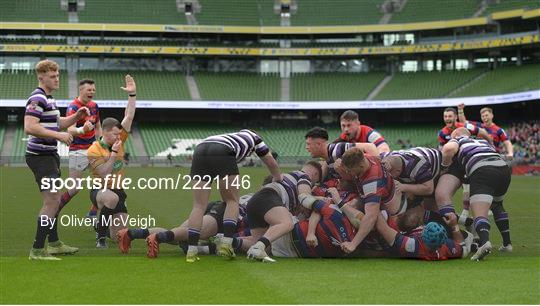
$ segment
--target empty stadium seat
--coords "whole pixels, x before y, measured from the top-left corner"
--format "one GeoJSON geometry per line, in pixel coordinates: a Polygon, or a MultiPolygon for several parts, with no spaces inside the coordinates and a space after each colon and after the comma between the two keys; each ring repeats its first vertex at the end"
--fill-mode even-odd
{"type": "Polygon", "coordinates": [[[291,99],[295,101],[324,101],[347,100],[362,100],[366,99],[368,95],[384,77],[385,74],[381,72],[375,72],[373,73],[330,73],[300,74],[294,75],[291,79],[291,99]]]}
{"type": "Polygon", "coordinates": [[[137,98],[140,100],[191,100],[191,99],[184,75],[180,72],[136,71],[131,72],[125,71],[104,71],[84,70],[79,72],[78,79],[90,78],[96,81],[96,100],[103,99],[115,99],[122,100],[126,99],[126,93],[119,88],[125,84],[125,75],[129,73],[135,78],[137,85],[137,98]]]}
{"type": "Polygon", "coordinates": [[[214,73],[198,72],[195,77],[202,100],[216,100],[229,101],[233,100],[250,101],[280,101],[280,77],[276,74],[270,74],[264,75],[253,73],[214,73]]]}
{"type": "MultiPolygon", "coordinates": [[[[0,84],[2,84],[2,88],[0,91],[0,99],[19,99],[24,100],[29,97],[31,93],[38,85],[38,81],[34,69],[26,71],[20,70],[13,71],[9,70],[4,70],[0,71],[0,84]]],[[[57,99],[68,99],[68,91],[67,72],[61,70],[60,75],[60,88],[51,94],[57,99]]]]}
{"type": "Polygon", "coordinates": [[[467,87],[453,95],[455,97],[478,96],[493,95],[540,89],[540,64],[528,64],[530,65],[517,66],[499,67],[486,73],[486,75],[471,84],[467,87]]]}
{"type": "Polygon", "coordinates": [[[473,79],[484,71],[481,69],[471,69],[473,70],[449,71],[413,72],[405,73],[397,73],[375,98],[375,100],[410,99],[433,98],[439,98],[444,97],[467,82],[473,79]]]}
{"type": "Polygon", "coordinates": [[[153,0],[149,2],[145,0],[132,0],[127,3],[125,1],[95,0],[85,1],[85,6],[83,10],[78,11],[79,22],[90,23],[117,23],[140,24],[186,24],[187,22],[185,15],[177,11],[176,1],[172,0],[153,0]]]}

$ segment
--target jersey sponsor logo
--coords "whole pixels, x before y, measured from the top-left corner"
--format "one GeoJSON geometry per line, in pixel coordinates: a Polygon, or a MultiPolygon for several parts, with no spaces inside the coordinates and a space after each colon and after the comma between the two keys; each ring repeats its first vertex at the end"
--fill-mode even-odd
{"type": "Polygon", "coordinates": [[[115,162],[113,166],[113,170],[117,170],[121,169],[123,165],[123,161],[122,160],[119,160],[115,161],[115,162]]]}
{"type": "Polygon", "coordinates": [[[38,103],[37,101],[31,101],[27,108],[32,110],[36,110],[38,103]]]}
{"type": "Polygon", "coordinates": [[[366,195],[374,193],[376,193],[377,189],[377,181],[373,182],[363,185],[363,193],[366,195]]]}
{"type": "Polygon", "coordinates": [[[415,240],[413,239],[408,239],[405,245],[405,251],[409,253],[414,253],[415,249],[415,240]]]}

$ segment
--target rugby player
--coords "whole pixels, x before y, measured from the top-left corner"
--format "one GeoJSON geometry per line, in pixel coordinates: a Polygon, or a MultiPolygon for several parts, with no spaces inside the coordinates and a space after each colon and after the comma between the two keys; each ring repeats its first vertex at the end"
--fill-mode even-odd
{"type": "Polygon", "coordinates": [[[383,136],[379,132],[368,126],[364,125],[360,123],[358,114],[351,110],[346,110],[340,117],[340,125],[342,133],[334,142],[366,143],[373,143],[377,148],[379,153],[387,152],[391,151],[383,136]]]}
{"type": "MultiPolygon", "coordinates": [[[[82,177],[83,172],[87,169],[88,165],[87,150],[95,140],[101,138],[101,126],[98,105],[92,100],[96,90],[94,81],[90,79],[84,79],[79,82],[79,95],[67,106],[66,117],[76,113],[79,108],[86,107],[90,111],[90,115],[80,120],[75,124],[69,127],[68,131],[73,137],[73,141],[69,147],[69,177],[74,179],[82,177]]],[[[80,189],[74,188],[64,192],[61,198],[60,211],[79,191],[80,189]]],[[[96,215],[97,207],[91,204],[88,216],[92,217],[96,215]]]]}
{"type": "Polygon", "coordinates": [[[99,208],[100,212],[96,230],[97,232],[96,247],[101,248],[107,248],[106,241],[107,229],[109,229],[111,238],[116,240],[116,233],[121,229],[126,227],[120,220],[126,220],[128,216],[126,204],[127,195],[123,189],[124,173],[124,158],[125,150],[124,146],[131,130],[132,123],[135,115],[136,105],[136,84],[134,80],[130,75],[125,75],[125,87],[121,87],[128,95],[128,101],[125,111],[124,119],[120,122],[114,118],[107,118],[103,120],[102,127],[102,137],[88,148],[87,155],[90,168],[93,177],[99,179],[102,185],[92,189],[90,193],[91,202],[99,208]]]}
{"type": "MultiPolygon", "coordinates": [[[[465,175],[469,178],[471,187],[470,192],[470,203],[474,216],[474,227],[479,237],[479,246],[477,251],[470,260],[481,260],[491,252],[493,246],[489,240],[490,224],[488,218],[488,212],[491,205],[496,206],[501,205],[511,181],[511,170],[508,165],[496,151],[491,144],[483,140],[472,139],[469,131],[464,128],[458,128],[452,134],[452,139],[442,148],[442,167],[450,167],[448,174],[444,174],[447,178],[447,182],[453,187],[454,193],[465,175]]],[[[437,195],[440,191],[448,192],[448,188],[442,191],[437,188],[436,194],[437,198],[446,199],[448,202],[438,202],[440,213],[449,218],[457,218],[451,200],[452,194],[437,195]]]]}
{"type": "Polygon", "coordinates": [[[417,147],[412,149],[388,152],[390,153],[381,153],[382,163],[386,170],[392,175],[395,180],[396,189],[409,195],[423,197],[424,208],[432,210],[437,210],[434,196],[435,186],[439,176],[442,156],[441,151],[431,148],[417,147]]]}
{"type": "MultiPolygon", "coordinates": [[[[504,155],[508,161],[513,160],[513,146],[504,130],[493,122],[494,115],[492,109],[488,107],[485,107],[480,110],[480,114],[482,122],[472,122],[475,124],[485,129],[493,139],[493,143],[497,152],[504,155]]],[[[503,245],[498,249],[501,251],[512,252],[513,250],[510,237],[509,218],[508,214],[505,210],[502,201],[499,205],[491,207],[496,225],[500,232],[503,240],[503,245]]],[[[458,117],[461,122],[467,122],[464,111],[465,106],[463,103],[458,105],[458,117]]],[[[468,207],[465,207],[460,215],[459,222],[463,224],[469,215],[469,211],[468,207]]]]}
{"type": "Polygon", "coordinates": [[[304,165],[300,171],[293,171],[283,175],[283,180],[279,182],[273,182],[266,185],[251,198],[247,204],[247,214],[249,221],[251,236],[243,239],[243,249],[247,249],[247,255],[249,259],[262,260],[268,257],[266,250],[271,244],[275,240],[291,231],[294,225],[293,216],[306,205],[309,200],[310,204],[316,201],[311,194],[312,184],[319,182],[322,176],[322,171],[321,166],[318,162],[310,161],[304,165]]]}
{"type": "Polygon", "coordinates": [[[345,242],[341,244],[344,251],[351,254],[374,228],[380,209],[386,210],[390,216],[394,216],[404,212],[407,206],[405,197],[400,193],[395,193],[395,187],[393,178],[386,171],[382,165],[378,156],[374,156],[364,155],[361,149],[353,148],[346,151],[341,160],[336,161],[335,165],[336,169],[343,179],[353,181],[357,192],[360,196],[362,202],[364,206],[365,216],[353,240],[349,242],[345,242]]]}
{"type": "MultiPolygon", "coordinates": [[[[129,252],[132,240],[141,239],[146,239],[147,247],[147,257],[152,258],[158,257],[159,251],[159,245],[162,243],[180,243],[181,246],[186,246],[185,252],[187,252],[188,232],[188,220],[185,220],[181,225],[170,230],[162,228],[149,228],[123,229],[117,232],[118,244],[120,252],[125,254],[129,252]]],[[[209,203],[208,207],[203,217],[200,239],[205,240],[218,234],[223,232],[223,216],[225,212],[226,204],[224,201],[214,201],[209,203]]],[[[236,233],[242,236],[249,235],[249,229],[247,221],[246,205],[248,201],[254,194],[247,194],[239,197],[239,216],[237,222],[237,226],[236,233]]],[[[203,245],[198,244],[198,254],[206,254],[215,253],[215,247],[213,244],[203,245]]],[[[241,246],[232,244],[236,250],[241,246]]]]}
{"type": "Polygon", "coordinates": [[[329,137],[326,129],[319,127],[314,127],[305,134],[306,149],[310,154],[312,158],[321,158],[325,160],[328,165],[332,165],[337,159],[341,158],[344,153],[349,149],[355,147],[359,148],[369,155],[376,156],[379,154],[375,145],[371,143],[348,143],[342,142],[329,144],[328,141],[329,137]]]}
{"type": "Polygon", "coordinates": [[[203,216],[207,208],[211,191],[209,187],[205,189],[204,185],[211,185],[213,180],[218,180],[218,187],[222,200],[226,203],[226,207],[223,219],[223,228],[224,236],[217,250],[218,255],[232,258],[236,257],[232,243],[237,226],[239,194],[239,172],[237,164],[253,152],[258,155],[269,170],[275,181],[281,181],[282,175],[275,160],[270,151],[260,136],[247,128],[235,133],[212,136],[207,138],[197,146],[194,152],[190,175],[193,181],[193,208],[189,217],[188,244],[188,250],[186,256],[186,262],[198,262],[197,249],[198,243],[201,232],[203,216]]]}
{"type": "Polygon", "coordinates": [[[59,88],[59,66],[56,62],[49,60],[41,60],[35,67],[39,85],[31,94],[27,101],[24,119],[24,132],[30,136],[26,148],[26,162],[33,173],[39,188],[42,200],[42,206],[39,212],[35,239],[29,255],[29,259],[40,260],[59,260],[61,259],[50,254],[72,254],[78,251],[78,248],[68,246],[59,240],[57,230],[59,208],[61,193],[53,192],[43,184],[43,179],[53,179],[61,177],[59,156],[57,152],[57,140],[69,145],[73,139],[72,135],[67,132],[61,132],[76,122],[88,115],[87,107],[82,107],[73,115],[66,117],[61,117],[54,98],[51,94],[59,88]],[[47,250],[44,247],[47,237],[49,242],[47,250]]]}

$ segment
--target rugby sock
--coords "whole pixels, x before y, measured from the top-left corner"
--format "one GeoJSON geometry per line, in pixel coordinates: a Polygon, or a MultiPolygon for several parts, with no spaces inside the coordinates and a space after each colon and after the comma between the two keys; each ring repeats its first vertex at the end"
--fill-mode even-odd
{"type": "Polygon", "coordinates": [[[114,213],[114,210],[108,208],[108,207],[104,206],[101,210],[100,216],[99,216],[96,228],[96,233],[97,231],[98,237],[96,238],[106,237],[107,235],[107,231],[109,224],[110,226],[110,221],[112,221],[112,217],[114,213]]]}
{"type": "Polygon", "coordinates": [[[265,246],[267,249],[271,244],[271,242],[267,238],[263,236],[264,237],[261,237],[258,241],[262,242],[265,246]]]}
{"type": "Polygon", "coordinates": [[[232,238],[236,232],[237,222],[236,220],[228,219],[224,219],[223,222],[223,226],[224,236],[227,237],[232,238]]]}
{"type": "Polygon", "coordinates": [[[450,204],[446,204],[439,208],[439,212],[442,217],[448,213],[454,213],[455,215],[455,210],[452,203],[448,203],[450,204]]]}
{"type": "Polygon", "coordinates": [[[488,219],[485,217],[476,217],[474,220],[474,227],[479,236],[480,241],[479,245],[481,246],[485,244],[489,239],[490,224],[488,219]]]}
{"type": "Polygon", "coordinates": [[[139,229],[129,229],[128,231],[128,235],[131,240],[138,239],[146,239],[149,235],[149,231],[147,228],[143,229],[141,228],[137,228],[139,229]]]}
{"type": "Polygon", "coordinates": [[[463,200],[463,210],[469,211],[470,206],[470,202],[467,198],[467,200],[463,200]]]}
{"type": "Polygon", "coordinates": [[[166,243],[173,242],[174,240],[174,233],[171,231],[164,231],[166,232],[161,232],[156,234],[156,238],[159,243],[166,243]]]}
{"type": "Polygon", "coordinates": [[[89,208],[89,212],[94,213],[92,214],[97,214],[98,209],[96,205],[92,204],[91,204],[89,208]]]}
{"type": "Polygon", "coordinates": [[[500,232],[502,237],[504,246],[511,244],[508,213],[505,210],[501,202],[493,202],[492,209],[493,215],[496,225],[500,232]]]}
{"type": "Polygon", "coordinates": [[[236,251],[240,250],[243,244],[243,240],[240,238],[234,237],[233,240],[232,245],[235,251],[236,251]]]}
{"type": "Polygon", "coordinates": [[[54,221],[54,225],[53,225],[52,229],[50,229],[48,236],[48,242],[51,243],[57,242],[59,240],[57,230],[58,220],[60,220],[56,217],[59,215],[56,215],[55,218],[52,218],[49,220],[54,221]]]}
{"type": "Polygon", "coordinates": [[[64,192],[61,197],[59,209],[58,210],[59,212],[69,203],[73,196],[69,193],[69,189],[68,191],[64,192]]]}
{"type": "Polygon", "coordinates": [[[200,235],[200,230],[191,228],[189,228],[188,231],[188,242],[189,246],[197,246],[198,244],[199,239],[200,235]]]}
{"type": "Polygon", "coordinates": [[[44,248],[45,240],[49,232],[50,227],[50,223],[48,221],[50,220],[48,216],[44,215],[40,215],[37,220],[37,228],[34,242],[33,243],[33,248],[36,249],[40,249],[44,248]],[[42,219],[43,220],[43,224],[45,225],[42,225],[42,219]]]}

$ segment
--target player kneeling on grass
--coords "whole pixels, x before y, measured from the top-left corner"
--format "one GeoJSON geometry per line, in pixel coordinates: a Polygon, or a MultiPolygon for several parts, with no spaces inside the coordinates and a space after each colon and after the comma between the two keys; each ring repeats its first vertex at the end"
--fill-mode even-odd
{"type": "Polygon", "coordinates": [[[127,210],[125,203],[127,196],[124,190],[120,187],[124,178],[124,145],[130,132],[135,113],[136,105],[136,85],[134,79],[129,75],[125,76],[126,85],[122,89],[127,92],[129,97],[122,123],[114,118],[106,118],[102,124],[102,137],[91,145],[87,152],[90,167],[93,177],[101,179],[102,187],[99,189],[93,189],[90,193],[90,199],[100,210],[100,216],[97,223],[97,238],[96,247],[101,248],[107,248],[106,241],[107,229],[110,229],[110,238],[115,239],[117,231],[125,227],[126,221],[128,217],[127,210]]]}
{"type": "MultiPolygon", "coordinates": [[[[162,228],[149,228],[123,229],[117,232],[118,245],[120,252],[125,254],[129,252],[132,240],[141,239],[146,239],[147,247],[147,257],[152,258],[158,257],[159,253],[159,246],[161,243],[180,244],[185,253],[187,253],[188,232],[189,228],[188,223],[186,219],[181,225],[170,230],[162,228]]],[[[223,218],[225,211],[226,203],[222,201],[215,201],[209,203],[208,207],[203,217],[201,232],[198,248],[198,254],[211,254],[216,253],[215,244],[211,243],[204,243],[200,240],[206,240],[218,234],[223,232],[223,218]]],[[[253,194],[247,194],[239,198],[239,215],[236,232],[239,234],[244,234],[245,230],[248,229],[247,224],[246,204],[253,194]]],[[[233,244],[233,247],[238,247],[233,244]]]]}

